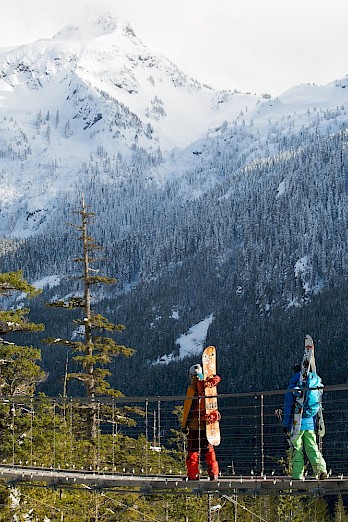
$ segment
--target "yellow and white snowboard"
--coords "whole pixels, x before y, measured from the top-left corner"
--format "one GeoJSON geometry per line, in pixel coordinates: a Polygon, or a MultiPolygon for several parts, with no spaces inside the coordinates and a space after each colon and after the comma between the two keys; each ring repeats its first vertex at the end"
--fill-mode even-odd
{"type": "MultiPolygon", "coordinates": [[[[212,387],[205,387],[206,432],[207,438],[210,444],[217,447],[220,443],[220,425],[219,427],[220,414],[218,410],[217,391],[217,386],[212,387]]],[[[203,351],[202,358],[202,364],[204,379],[205,382],[211,377],[216,375],[216,348],[213,346],[209,346],[203,351]]]]}

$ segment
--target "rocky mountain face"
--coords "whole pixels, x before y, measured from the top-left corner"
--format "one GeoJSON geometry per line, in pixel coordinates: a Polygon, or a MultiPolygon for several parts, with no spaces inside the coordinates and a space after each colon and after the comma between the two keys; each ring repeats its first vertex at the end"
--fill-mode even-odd
{"type": "MultiPolygon", "coordinates": [[[[127,394],[151,394],[180,393],[184,390],[187,368],[196,360],[204,343],[218,346],[223,382],[221,392],[285,386],[293,362],[301,357],[304,334],[311,333],[318,345],[318,367],[326,382],[346,382],[348,366],[337,364],[345,345],[346,288],[348,262],[347,137],[348,77],[324,86],[300,85],[276,97],[233,91],[218,92],[192,79],[165,58],[151,53],[127,24],[105,16],[89,26],[64,28],[52,38],[17,48],[0,50],[0,271],[23,268],[28,279],[44,289],[42,297],[30,304],[33,316],[46,324],[46,334],[30,339],[38,345],[43,336],[67,337],[73,333],[72,317],[44,306],[45,301],[80,292],[78,280],[71,277],[79,269],[72,261],[80,252],[76,232],[67,224],[75,221],[82,191],[89,208],[97,213],[91,232],[106,252],[97,268],[119,279],[117,287],[96,291],[94,307],[115,321],[128,325],[123,340],[138,350],[133,359],[114,361],[112,380],[127,394]]],[[[43,364],[50,374],[44,390],[61,394],[65,352],[43,346],[43,364]]]]}

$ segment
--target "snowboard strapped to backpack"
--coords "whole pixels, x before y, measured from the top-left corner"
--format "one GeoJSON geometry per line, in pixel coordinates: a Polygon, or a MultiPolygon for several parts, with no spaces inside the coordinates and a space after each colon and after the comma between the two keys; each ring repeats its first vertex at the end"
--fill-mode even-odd
{"type": "Polygon", "coordinates": [[[321,401],[323,390],[323,384],[316,372],[316,367],[314,351],[314,342],[311,336],[307,334],[305,338],[303,359],[302,360],[299,380],[296,386],[292,389],[295,399],[290,437],[292,442],[299,434],[301,429],[301,424],[303,416],[307,418],[316,416],[316,426],[320,443],[325,434],[325,424],[321,405],[321,401]],[[305,414],[304,409],[305,403],[307,404],[305,414]]]}
{"type": "Polygon", "coordinates": [[[309,372],[306,382],[299,382],[297,386],[293,390],[294,395],[298,397],[303,392],[303,397],[302,418],[308,418],[313,417],[317,414],[321,407],[323,391],[323,384],[321,378],[317,374],[313,372],[309,372]]]}

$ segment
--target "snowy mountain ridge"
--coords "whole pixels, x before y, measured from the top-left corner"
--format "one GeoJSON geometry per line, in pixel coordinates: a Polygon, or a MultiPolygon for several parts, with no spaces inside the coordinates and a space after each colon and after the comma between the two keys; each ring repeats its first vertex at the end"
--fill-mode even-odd
{"type": "Polygon", "coordinates": [[[187,199],[197,198],[220,181],[220,174],[211,172],[199,186],[188,185],[183,178],[189,171],[202,168],[217,152],[225,158],[230,155],[235,168],[245,167],[277,154],[279,140],[294,132],[337,132],[346,118],[348,77],[325,86],[303,85],[291,89],[276,99],[233,91],[217,92],[191,79],[166,58],[151,53],[136,36],[129,24],[105,15],[92,23],[65,27],[50,39],[11,49],[0,50],[0,184],[1,196],[0,231],[3,236],[26,237],[41,230],[55,207],[57,196],[76,190],[85,175],[97,171],[100,178],[113,185],[131,173],[136,153],[147,157],[144,168],[150,180],[162,183],[174,179],[182,180],[178,194],[187,199]]]}
{"type": "Polygon", "coordinates": [[[46,214],[58,193],[66,191],[78,182],[78,173],[90,164],[92,155],[98,157],[101,151],[111,159],[116,155],[131,158],[134,148],[144,149],[147,154],[157,156],[175,147],[184,147],[204,135],[209,127],[221,124],[231,113],[236,115],[246,103],[257,103],[258,97],[228,93],[218,95],[208,88],[189,78],[166,58],[151,54],[134,33],[130,26],[109,18],[103,18],[91,27],[83,28],[69,26],[58,33],[50,40],[42,40],[14,49],[0,51],[0,162],[1,185],[1,233],[25,237],[38,229],[38,223],[19,223],[14,228],[7,215],[21,212],[46,214]]]}

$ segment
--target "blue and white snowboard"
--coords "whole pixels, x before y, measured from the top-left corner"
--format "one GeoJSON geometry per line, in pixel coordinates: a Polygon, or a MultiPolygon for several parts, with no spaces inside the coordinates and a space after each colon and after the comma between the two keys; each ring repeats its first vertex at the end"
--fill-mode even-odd
{"type": "MultiPolygon", "coordinates": [[[[325,434],[325,425],[322,407],[320,403],[320,405],[319,409],[316,415],[317,417],[317,428],[319,439],[319,440],[323,438],[325,434]]],[[[314,349],[313,350],[313,355],[311,365],[311,371],[315,373],[316,373],[316,364],[315,360],[314,349]]]]}

